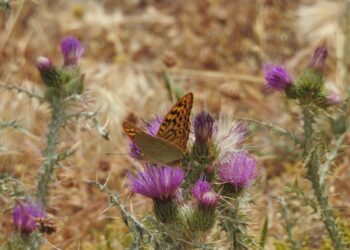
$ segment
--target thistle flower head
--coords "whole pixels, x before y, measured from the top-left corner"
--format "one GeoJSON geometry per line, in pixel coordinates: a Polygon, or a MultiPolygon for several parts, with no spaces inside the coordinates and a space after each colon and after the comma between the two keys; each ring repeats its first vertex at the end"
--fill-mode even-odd
{"type": "Polygon", "coordinates": [[[219,200],[219,195],[218,195],[214,192],[213,192],[209,182],[202,180],[198,180],[194,186],[192,190],[192,192],[199,204],[199,205],[207,207],[212,207],[216,205],[219,200]]]}
{"type": "Polygon", "coordinates": [[[210,191],[211,191],[211,187],[209,182],[205,181],[200,179],[200,180],[197,181],[192,190],[193,195],[197,198],[195,199],[200,199],[203,195],[204,194],[210,191]]]}
{"type": "Polygon", "coordinates": [[[245,124],[240,122],[233,123],[224,117],[220,117],[219,121],[215,124],[213,136],[213,140],[218,149],[218,161],[221,162],[225,161],[229,155],[236,152],[241,151],[242,144],[247,132],[245,124]]]}
{"type": "Polygon", "coordinates": [[[293,84],[293,80],[291,76],[286,69],[279,65],[264,65],[263,68],[265,75],[266,85],[268,90],[283,91],[287,89],[287,88],[293,84]]]}
{"type": "Polygon", "coordinates": [[[77,65],[78,61],[82,56],[84,52],[84,47],[82,47],[80,43],[77,39],[72,36],[66,36],[61,43],[61,50],[64,57],[64,65],[67,66],[77,65]]]}
{"type": "Polygon", "coordinates": [[[203,111],[201,112],[195,116],[194,121],[194,129],[195,137],[197,142],[203,144],[207,143],[211,138],[213,133],[213,130],[214,120],[208,112],[203,111]]]}
{"type": "Polygon", "coordinates": [[[53,68],[53,67],[52,63],[50,59],[46,57],[41,56],[37,58],[36,62],[37,68],[38,68],[40,72],[49,70],[53,68]]]}
{"type": "Polygon", "coordinates": [[[337,92],[333,91],[329,93],[328,94],[326,97],[328,106],[329,105],[335,105],[341,102],[341,98],[339,94],[337,92]]]}
{"type": "Polygon", "coordinates": [[[156,200],[167,200],[175,197],[176,193],[184,179],[185,175],[184,171],[179,168],[173,168],[169,166],[162,166],[158,167],[151,165],[149,166],[145,166],[144,172],[139,172],[137,176],[128,175],[132,185],[132,191],[153,199],[156,200]]]}
{"type": "Polygon", "coordinates": [[[320,71],[323,69],[328,53],[327,48],[323,46],[316,48],[313,55],[309,66],[314,69],[320,71]]]}
{"type": "Polygon", "coordinates": [[[240,190],[249,186],[254,178],[256,177],[256,166],[257,162],[251,155],[245,152],[240,152],[230,155],[229,161],[223,162],[219,165],[218,170],[219,180],[224,183],[228,183],[236,190],[240,190]]]}
{"type": "Polygon", "coordinates": [[[16,230],[17,230],[23,233],[29,234],[33,232],[33,231],[37,229],[37,224],[35,220],[35,219],[39,218],[43,218],[46,217],[46,213],[44,209],[44,208],[39,205],[32,202],[18,202],[13,211],[13,219],[15,226],[16,230]]]}

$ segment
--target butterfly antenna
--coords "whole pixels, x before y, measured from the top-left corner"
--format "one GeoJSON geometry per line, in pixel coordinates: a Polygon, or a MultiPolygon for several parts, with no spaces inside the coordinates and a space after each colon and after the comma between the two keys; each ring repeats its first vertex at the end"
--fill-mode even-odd
{"type": "Polygon", "coordinates": [[[121,155],[130,155],[127,153],[107,153],[104,155],[108,156],[121,155]]]}

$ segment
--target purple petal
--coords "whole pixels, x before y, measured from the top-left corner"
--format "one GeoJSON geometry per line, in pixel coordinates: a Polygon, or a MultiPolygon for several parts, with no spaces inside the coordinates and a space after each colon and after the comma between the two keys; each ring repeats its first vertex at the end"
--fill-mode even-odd
{"type": "Polygon", "coordinates": [[[310,67],[311,67],[317,70],[322,70],[325,64],[325,62],[327,58],[328,52],[326,47],[323,46],[316,48],[316,50],[315,50],[310,63],[310,67]]]}
{"type": "Polygon", "coordinates": [[[134,176],[130,174],[128,176],[131,182],[132,186],[131,188],[133,192],[138,193],[147,197],[154,199],[166,199],[173,198],[178,190],[184,178],[185,174],[183,170],[179,168],[173,168],[169,166],[163,166],[159,167],[153,166],[145,166],[145,170],[143,172],[139,172],[137,176],[134,176]]]}
{"type": "Polygon", "coordinates": [[[193,195],[198,199],[200,199],[203,195],[204,194],[210,191],[211,191],[211,187],[209,182],[202,180],[198,180],[194,186],[192,190],[193,195]]]}
{"type": "Polygon", "coordinates": [[[201,112],[195,116],[194,121],[194,131],[196,140],[200,143],[205,143],[212,138],[213,130],[214,120],[208,112],[203,111],[201,112]]]}
{"type": "Polygon", "coordinates": [[[34,231],[37,227],[36,223],[33,219],[38,218],[46,217],[46,213],[43,207],[31,202],[19,202],[15,207],[13,211],[13,219],[16,229],[24,233],[30,233],[34,231]]]}
{"type": "Polygon", "coordinates": [[[279,65],[268,65],[268,64],[263,66],[263,70],[264,70],[267,87],[268,88],[272,90],[281,91],[285,90],[288,87],[293,83],[293,80],[291,76],[286,69],[279,65]]]}
{"type": "Polygon", "coordinates": [[[245,152],[240,152],[231,155],[229,160],[220,164],[219,169],[219,180],[225,183],[229,183],[237,189],[242,188],[249,186],[252,181],[256,176],[256,160],[249,154],[245,152]]]}
{"type": "Polygon", "coordinates": [[[77,65],[78,61],[82,56],[84,52],[84,47],[82,47],[80,43],[77,39],[72,36],[66,36],[61,43],[61,47],[62,53],[64,57],[64,65],[67,66],[73,65],[77,65]]]}

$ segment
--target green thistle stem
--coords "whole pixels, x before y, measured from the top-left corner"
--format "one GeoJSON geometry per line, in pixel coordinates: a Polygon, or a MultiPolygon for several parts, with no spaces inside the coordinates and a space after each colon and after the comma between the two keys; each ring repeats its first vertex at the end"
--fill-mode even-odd
{"type": "Polygon", "coordinates": [[[305,141],[304,144],[305,151],[305,155],[307,155],[310,153],[312,145],[313,127],[312,128],[313,120],[313,116],[308,106],[304,106],[303,109],[304,128],[305,141]]]}
{"type": "Polygon", "coordinates": [[[296,250],[299,248],[297,243],[293,236],[292,231],[293,226],[294,226],[290,219],[289,214],[289,210],[287,204],[282,196],[281,198],[280,196],[279,200],[278,200],[281,207],[282,213],[282,215],[285,221],[285,223],[284,227],[287,233],[290,244],[291,250],[296,250]]]}
{"type": "Polygon", "coordinates": [[[48,195],[50,182],[53,180],[55,168],[58,162],[57,160],[58,156],[56,152],[56,147],[58,143],[58,133],[59,129],[63,123],[64,119],[64,106],[59,98],[53,98],[50,100],[50,104],[52,111],[52,117],[51,122],[49,126],[49,132],[47,136],[47,147],[44,153],[45,160],[40,168],[38,175],[37,198],[43,205],[47,205],[47,197],[48,195]]]}
{"type": "Polygon", "coordinates": [[[122,218],[125,224],[133,235],[133,241],[131,249],[140,249],[143,238],[147,236],[147,241],[148,243],[152,241],[153,235],[146,228],[126,207],[124,203],[120,200],[120,196],[118,192],[113,193],[113,192],[109,190],[107,186],[101,184],[96,181],[87,181],[87,183],[95,187],[108,195],[109,199],[110,206],[114,206],[118,208],[121,212],[122,218]]]}
{"type": "Polygon", "coordinates": [[[346,244],[343,237],[342,233],[338,224],[336,215],[334,211],[330,206],[328,200],[328,196],[327,192],[326,187],[321,181],[320,174],[319,175],[320,157],[319,151],[317,148],[313,148],[313,141],[314,131],[312,126],[314,118],[314,114],[310,110],[308,106],[303,106],[303,112],[305,143],[305,152],[308,157],[310,154],[310,158],[307,163],[307,177],[312,184],[313,190],[319,205],[321,209],[320,215],[323,222],[324,223],[330,237],[335,250],[341,250],[346,249],[346,244]]]}
{"type": "Polygon", "coordinates": [[[232,205],[230,202],[223,204],[219,209],[221,217],[220,220],[220,226],[227,234],[231,243],[232,249],[239,250],[246,250],[251,249],[251,245],[256,245],[253,238],[248,234],[247,229],[247,224],[245,215],[240,211],[240,202],[237,198],[232,205]]]}

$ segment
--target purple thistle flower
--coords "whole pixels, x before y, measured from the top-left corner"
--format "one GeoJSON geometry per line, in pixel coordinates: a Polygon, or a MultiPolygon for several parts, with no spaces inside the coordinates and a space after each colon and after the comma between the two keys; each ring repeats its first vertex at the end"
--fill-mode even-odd
{"type": "Polygon", "coordinates": [[[193,195],[197,198],[195,199],[200,199],[203,195],[204,194],[210,191],[211,191],[211,187],[209,182],[205,181],[200,179],[200,180],[197,181],[192,190],[193,195]]]}
{"type": "Polygon", "coordinates": [[[144,172],[139,172],[137,176],[128,175],[132,185],[132,192],[137,193],[156,200],[167,200],[175,197],[176,193],[185,177],[185,174],[183,170],[179,168],[173,168],[169,166],[164,166],[158,167],[151,165],[149,166],[145,166],[144,172]]]}
{"type": "Polygon", "coordinates": [[[229,160],[224,162],[219,165],[218,170],[219,180],[222,182],[231,184],[236,190],[240,190],[249,186],[252,181],[256,176],[256,166],[257,162],[251,155],[245,152],[238,152],[230,156],[229,160]]]}
{"type": "Polygon", "coordinates": [[[61,50],[64,57],[64,65],[67,66],[77,65],[79,59],[83,54],[85,49],[81,45],[79,41],[80,40],[78,40],[72,36],[66,36],[61,43],[61,50]]]}
{"type": "Polygon", "coordinates": [[[16,229],[17,230],[22,232],[23,233],[29,234],[33,232],[33,231],[37,229],[37,224],[35,220],[37,218],[41,218],[46,217],[46,213],[43,207],[42,207],[37,204],[30,202],[18,202],[13,211],[13,219],[16,229]]]}
{"type": "Polygon", "coordinates": [[[286,90],[289,86],[293,84],[293,80],[291,76],[286,69],[279,65],[264,65],[263,68],[265,75],[267,89],[272,90],[278,91],[282,91],[286,90]]]}
{"type": "Polygon", "coordinates": [[[202,111],[195,116],[194,121],[194,130],[196,141],[201,144],[205,144],[212,138],[213,130],[214,120],[208,112],[202,111]]]}
{"type": "Polygon", "coordinates": [[[192,190],[192,192],[199,204],[200,205],[208,207],[211,207],[216,205],[219,199],[219,196],[214,192],[213,192],[209,182],[202,180],[198,180],[194,186],[192,190]]]}
{"type": "Polygon", "coordinates": [[[54,67],[53,66],[51,60],[46,57],[41,56],[39,57],[38,57],[36,62],[37,68],[38,68],[40,72],[50,70],[54,67]]]}
{"type": "Polygon", "coordinates": [[[326,96],[327,102],[327,104],[331,105],[335,105],[341,102],[341,98],[339,94],[337,92],[333,91],[331,92],[326,96]]]}
{"type": "Polygon", "coordinates": [[[317,69],[315,70],[321,71],[323,68],[325,64],[326,59],[328,54],[327,48],[323,46],[316,48],[313,55],[309,66],[312,68],[317,69]]]}

